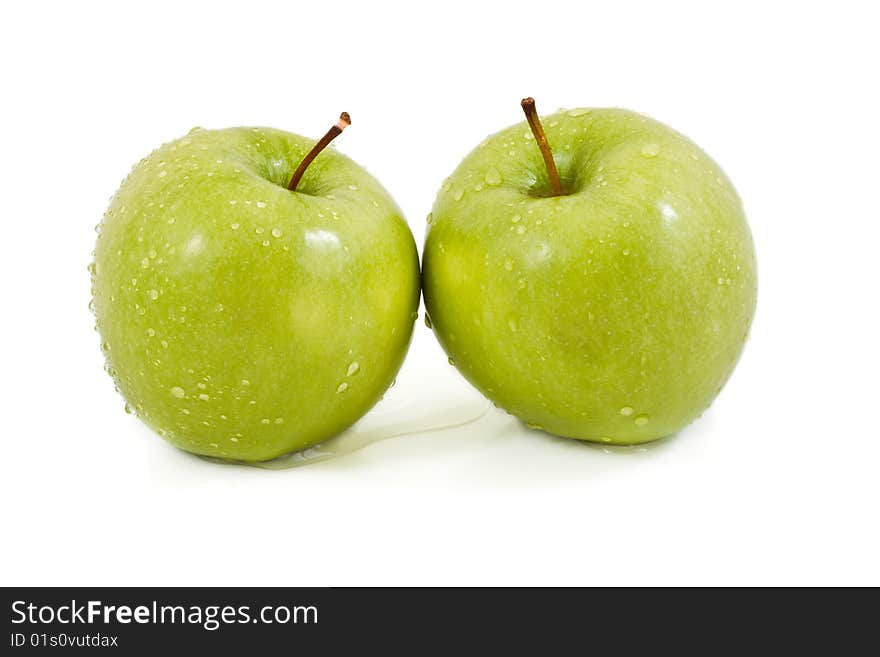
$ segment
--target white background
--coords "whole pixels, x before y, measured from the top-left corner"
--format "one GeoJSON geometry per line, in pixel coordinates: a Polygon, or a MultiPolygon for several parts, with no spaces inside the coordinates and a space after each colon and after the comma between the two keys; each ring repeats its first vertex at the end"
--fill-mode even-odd
{"type": "MultiPolygon", "coordinates": [[[[878,273],[880,157],[877,18],[869,3],[758,3],[548,2],[457,3],[301,2],[167,3],[4,3],[0,16],[3,319],[0,583],[28,585],[696,584],[880,584],[878,513],[880,456],[878,273]],[[435,191],[464,155],[486,135],[522,119],[518,101],[532,94],[545,114],[561,106],[623,106],[649,114],[689,135],[723,165],[743,197],[757,247],[760,277],[758,310],[750,343],[730,383],[704,418],[674,437],[644,449],[607,450],[532,432],[494,408],[471,425],[386,440],[339,459],[278,471],[215,464],[178,452],[124,413],[102,360],[90,313],[87,265],[106,202],[135,160],[194,126],[268,125],[318,137],[342,109],[355,121],[337,146],[373,172],[399,201],[420,244],[435,191]]],[[[398,384],[362,427],[411,429],[480,411],[485,404],[456,373],[421,322],[398,384]]]]}

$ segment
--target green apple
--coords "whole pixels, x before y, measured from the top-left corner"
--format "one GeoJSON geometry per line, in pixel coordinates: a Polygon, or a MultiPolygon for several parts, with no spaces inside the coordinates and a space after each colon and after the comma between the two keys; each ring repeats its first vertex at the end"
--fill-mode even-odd
{"type": "Polygon", "coordinates": [[[237,128],[221,130],[197,130],[161,147],[135,166],[112,200],[99,231],[92,270],[93,305],[109,370],[130,410],[174,445],[198,454],[245,461],[264,460],[320,442],[348,427],[374,405],[393,381],[407,350],[418,305],[419,269],[414,239],[398,208],[381,184],[352,160],[332,149],[322,152],[306,170],[295,192],[287,188],[293,172],[315,142],[302,136],[266,128],[237,128]]]}
{"type": "Polygon", "coordinates": [[[752,239],[738,195],[720,167],[690,140],[665,125],[633,112],[619,109],[577,109],[546,116],[543,123],[561,183],[561,194],[553,194],[552,175],[526,123],[516,125],[490,136],[469,154],[444,184],[430,214],[423,261],[423,293],[436,336],[458,370],[487,397],[530,425],[561,436],[619,444],[641,443],[664,437],[684,427],[708,407],[732,373],[747,337],[756,302],[756,264],[752,239]]]}

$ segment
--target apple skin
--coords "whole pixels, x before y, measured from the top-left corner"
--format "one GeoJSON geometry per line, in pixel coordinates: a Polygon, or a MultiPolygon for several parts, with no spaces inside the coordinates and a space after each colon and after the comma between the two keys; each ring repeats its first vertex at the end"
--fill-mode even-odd
{"type": "Polygon", "coordinates": [[[322,152],[307,170],[295,193],[285,188],[294,170],[315,140],[268,128],[234,128],[222,130],[194,129],[189,135],[161,147],[135,166],[114,197],[99,229],[92,274],[93,306],[109,370],[129,408],[158,433],[182,449],[199,454],[242,461],[266,460],[319,442],[350,426],[378,401],[394,379],[407,351],[417,310],[420,285],[418,257],[414,239],[396,204],[377,180],[350,159],[331,148],[322,152]]]}
{"type": "Polygon", "coordinates": [[[439,191],[429,219],[423,259],[423,291],[429,318],[439,342],[462,374],[491,401],[534,427],[559,436],[616,444],[639,444],[672,434],[694,420],[709,406],[732,373],[748,335],[756,304],[756,263],[752,239],[738,195],[720,167],[690,140],[659,122],[623,109],[581,109],[562,111],[542,119],[567,195],[552,198],[543,160],[526,122],[489,137],[465,158],[439,191]]]}

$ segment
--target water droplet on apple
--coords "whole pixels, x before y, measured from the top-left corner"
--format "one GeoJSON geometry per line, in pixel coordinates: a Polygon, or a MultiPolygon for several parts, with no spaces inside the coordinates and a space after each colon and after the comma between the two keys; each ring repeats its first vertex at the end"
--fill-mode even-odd
{"type": "Polygon", "coordinates": [[[591,110],[586,108],[577,108],[568,110],[567,115],[571,117],[577,117],[585,115],[591,112],[591,110]]]}
{"type": "Polygon", "coordinates": [[[432,224],[433,219],[433,215],[432,213],[428,213],[428,214],[426,217],[426,222],[428,225],[432,224]]]}
{"type": "Polygon", "coordinates": [[[261,201],[257,201],[256,203],[256,207],[261,209],[266,207],[266,203],[261,201]]]}
{"type": "Polygon", "coordinates": [[[494,186],[500,184],[503,179],[501,174],[498,170],[493,167],[489,169],[486,173],[484,177],[486,184],[494,186]]]}
{"type": "Polygon", "coordinates": [[[512,259],[508,258],[504,260],[504,268],[508,271],[512,271],[514,267],[514,263],[513,263],[512,259]]]}
{"type": "Polygon", "coordinates": [[[545,428],[541,425],[527,422],[525,424],[528,429],[539,431],[543,431],[544,429],[545,428]]]}
{"type": "Polygon", "coordinates": [[[198,396],[199,399],[203,401],[207,401],[210,400],[210,396],[204,393],[200,393],[198,396]]]}
{"type": "Polygon", "coordinates": [[[174,397],[179,399],[185,397],[185,392],[183,388],[179,386],[174,386],[169,389],[170,394],[174,397]]]}
{"type": "Polygon", "coordinates": [[[431,329],[433,328],[432,321],[430,317],[426,311],[424,318],[424,322],[427,328],[431,329]]]}
{"type": "Polygon", "coordinates": [[[347,369],[347,376],[352,376],[358,373],[360,369],[359,363],[355,361],[350,364],[347,369]]]}
{"type": "Polygon", "coordinates": [[[270,424],[270,420],[267,418],[263,418],[261,421],[262,424],[266,425],[270,424]]]}
{"type": "Polygon", "coordinates": [[[141,262],[141,267],[145,269],[150,267],[150,262],[148,258],[143,258],[141,262]]]}
{"type": "Polygon", "coordinates": [[[349,387],[347,382],[342,382],[337,386],[336,390],[337,394],[340,394],[345,392],[348,388],[349,387]]]}
{"type": "Polygon", "coordinates": [[[132,414],[133,411],[131,407],[128,403],[125,403],[124,408],[124,412],[127,414],[132,414]]]}
{"type": "Polygon", "coordinates": [[[513,223],[517,223],[521,221],[522,218],[518,213],[511,218],[511,222],[513,223]]]}
{"type": "Polygon", "coordinates": [[[204,130],[204,128],[200,126],[196,126],[192,128],[191,128],[187,134],[191,135],[197,132],[204,130]]]}
{"type": "Polygon", "coordinates": [[[455,362],[453,358],[451,356],[446,360],[448,360],[448,364],[452,366],[455,366],[455,362]]]}
{"type": "Polygon", "coordinates": [[[525,233],[525,227],[522,225],[518,225],[516,228],[516,233],[521,235],[525,233]]]}
{"type": "Polygon", "coordinates": [[[645,415],[638,415],[634,420],[634,424],[637,426],[643,426],[647,424],[648,422],[648,417],[645,415]]]}
{"type": "Polygon", "coordinates": [[[159,176],[160,178],[164,178],[167,174],[167,171],[163,169],[164,170],[160,171],[159,176]]]}
{"type": "Polygon", "coordinates": [[[276,227],[272,229],[271,234],[273,237],[278,238],[282,237],[283,233],[281,229],[276,227]]]}
{"type": "Polygon", "coordinates": [[[240,223],[237,222],[233,222],[230,226],[232,230],[238,230],[240,227],[240,223]]]}
{"type": "Polygon", "coordinates": [[[649,143],[642,146],[641,150],[641,154],[645,157],[650,158],[656,157],[660,152],[661,148],[659,144],[653,143],[649,143]]]}
{"type": "Polygon", "coordinates": [[[347,186],[349,190],[353,191],[357,191],[358,190],[358,186],[354,184],[350,184],[347,186]]]}
{"type": "Polygon", "coordinates": [[[262,234],[264,231],[265,230],[261,227],[256,227],[255,229],[255,233],[258,234],[262,234]]]}
{"type": "Polygon", "coordinates": [[[463,190],[459,189],[454,193],[454,200],[459,201],[463,198],[464,193],[463,190]]]}
{"type": "Polygon", "coordinates": [[[157,300],[159,296],[159,292],[154,289],[150,289],[148,293],[151,300],[157,300]]]}
{"type": "Polygon", "coordinates": [[[514,314],[510,314],[507,318],[507,323],[509,328],[512,332],[516,332],[518,329],[518,317],[514,314]]]}
{"type": "Polygon", "coordinates": [[[628,406],[624,406],[619,410],[620,415],[625,416],[630,416],[633,414],[634,410],[632,407],[628,406]]]}

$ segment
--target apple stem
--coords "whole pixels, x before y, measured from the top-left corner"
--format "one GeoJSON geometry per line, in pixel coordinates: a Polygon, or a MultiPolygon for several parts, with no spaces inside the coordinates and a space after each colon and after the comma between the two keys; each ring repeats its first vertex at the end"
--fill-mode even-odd
{"type": "Polygon", "coordinates": [[[295,171],[288,185],[289,191],[295,191],[305,171],[318,154],[323,150],[347,127],[351,124],[351,120],[350,115],[346,112],[342,112],[338,120],[304,157],[295,171]]]}
{"type": "Polygon", "coordinates": [[[546,167],[552,191],[554,196],[561,196],[565,194],[562,184],[545,132],[539,118],[536,110],[535,101],[531,96],[520,101],[522,107],[529,125],[537,143],[546,167]]]}

